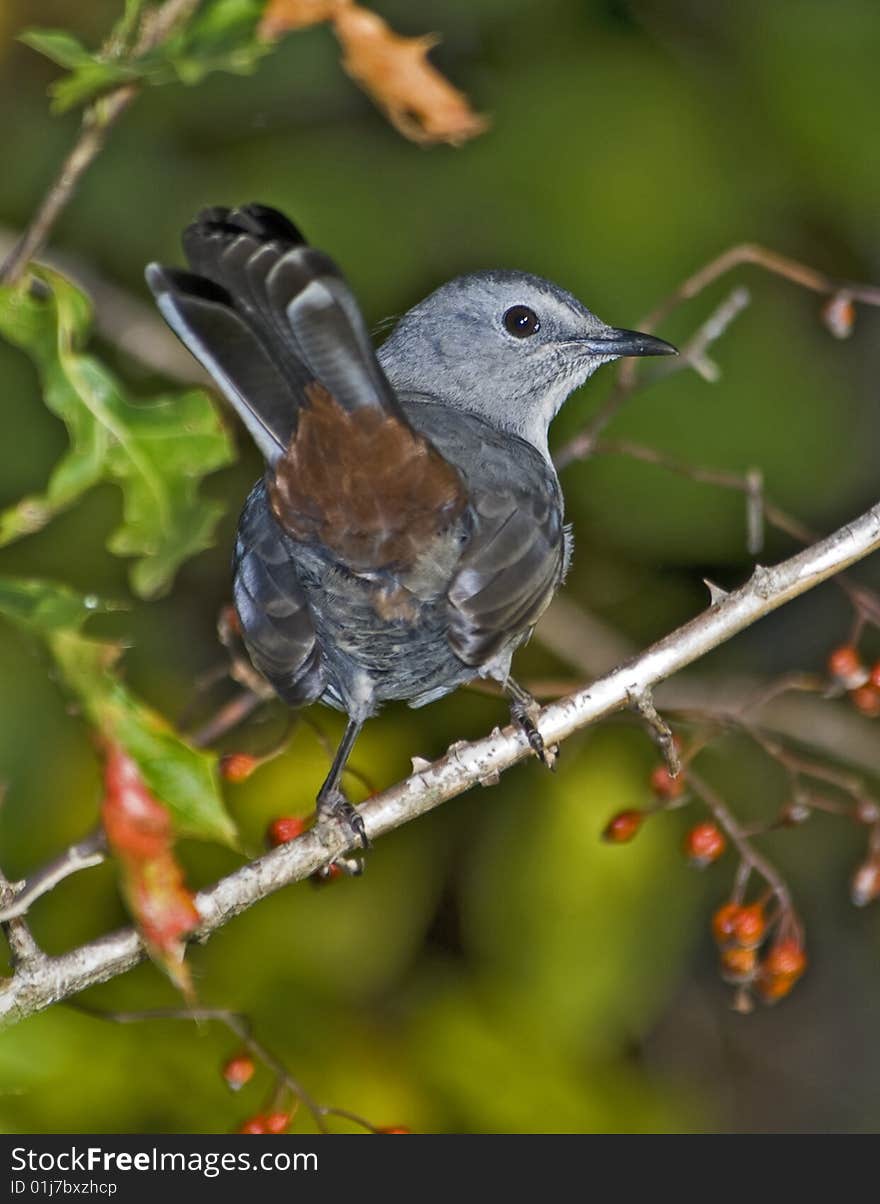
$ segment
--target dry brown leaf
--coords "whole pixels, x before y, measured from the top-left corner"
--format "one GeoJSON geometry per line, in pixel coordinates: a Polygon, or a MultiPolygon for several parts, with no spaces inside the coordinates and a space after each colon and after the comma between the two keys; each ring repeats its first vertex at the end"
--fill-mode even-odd
{"type": "Polygon", "coordinates": [[[344,51],[343,65],[347,72],[369,93],[399,131],[412,140],[425,143],[444,142],[457,145],[483,132],[488,127],[486,119],[472,111],[466,96],[451,85],[428,60],[428,53],[437,41],[436,36],[409,38],[396,34],[379,16],[354,4],[339,8],[334,19],[334,27],[344,51]]]}
{"type": "Polygon", "coordinates": [[[268,0],[259,25],[259,36],[267,40],[273,40],[288,32],[298,30],[333,19],[336,12],[350,0],[268,0]]]}
{"type": "Polygon", "coordinates": [[[348,0],[269,0],[260,25],[261,36],[270,38],[325,21],[332,23],[343,52],[343,66],[348,73],[374,100],[398,131],[412,140],[421,143],[444,142],[457,145],[483,132],[488,124],[486,119],[473,111],[466,96],[454,87],[428,60],[428,53],[438,40],[434,35],[410,38],[397,34],[375,13],[348,0]]]}

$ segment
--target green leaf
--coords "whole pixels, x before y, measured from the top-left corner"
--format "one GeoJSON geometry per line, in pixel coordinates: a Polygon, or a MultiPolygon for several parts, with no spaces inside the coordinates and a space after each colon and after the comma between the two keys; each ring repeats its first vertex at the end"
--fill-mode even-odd
{"type": "Polygon", "coordinates": [[[192,17],[160,45],[138,57],[131,57],[129,48],[140,19],[144,0],[127,0],[125,11],[102,52],[93,53],[65,31],[30,29],[20,37],[26,44],[68,70],[70,74],[50,85],[54,111],[61,112],[80,104],[86,104],[118,84],[139,80],[151,86],[177,82],[196,84],[211,72],[220,71],[242,74],[253,72],[262,57],[274,50],[272,43],[258,37],[258,26],[264,5],[262,0],[206,0],[192,17]]]}
{"type": "Polygon", "coordinates": [[[110,61],[89,60],[75,71],[52,84],[49,89],[52,100],[52,111],[59,113],[65,112],[78,105],[86,103],[105,92],[120,84],[129,82],[137,78],[137,73],[124,64],[110,61]]]}
{"type": "Polygon", "coordinates": [[[216,755],[190,746],[159,714],[136,697],[122,682],[117,674],[120,646],[83,635],[81,628],[88,616],[114,607],[92,596],[82,596],[65,586],[47,581],[0,578],[0,613],[39,636],[47,643],[67,686],[79,700],[88,719],[102,738],[119,744],[136,762],[150,790],[169,810],[177,834],[216,841],[235,847],[236,832],[221,797],[216,755]]]}
{"type": "Polygon", "coordinates": [[[272,44],[258,37],[257,32],[264,5],[260,0],[214,0],[202,7],[190,23],[176,35],[137,63],[151,84],[177,80],[189,85],[197,84],[207,75],[215,71],[245,74],[252,72],[263,57],[273,50],[272,44]]]}
{"type": "Polygon", "coordinates": [[[90,615],[121,609],[119,605],[99,598],[95,595],[83,595],[62,584],[47,585],[44,581],[25,579],[12,579],[0,577],[0,612],[8,618],[38,634],[46,637],[59,630],[78,630],[90,615]]]}
{"type": "Polygon", "coordinates": [[[92,316],[87,297],[60,274],[41,268],[34,278],[11,289],[0,289],[0,335],[30,354],[40,373],[47,407],[66,423],[71,445],[53,471],[44,494],[26,498],[0,514],[0,546],[35,531],[101,481],[114,481],[123,492],[123,521],[107,542],[113,554],[138,558],[130,573],[135,593],[148,598],[167,590],[180,563],[209,545],[222,505],[199,498],[200,478],[232,461],[232,444],[208,395],[199,389],[157,398],[148,403],[132,403],[118,380],[96,359],[81,351],[92,316]]]}
{"type": "Polygon", "coordinates": [[[59,30],[50,30],[30,29],[19,35],[20,41],[61,66],[71,70],[76,69],[93,61],[93,55],[77,39],[65,31],[59,30]]]}

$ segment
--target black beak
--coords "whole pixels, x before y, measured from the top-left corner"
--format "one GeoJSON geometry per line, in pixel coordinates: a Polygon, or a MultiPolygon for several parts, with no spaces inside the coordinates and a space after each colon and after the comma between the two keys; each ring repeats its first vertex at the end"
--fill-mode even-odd
{"type": "Polygon", "coordinates": [[[609,355],[617,358],[668,355],[677,355],[678,351],[673,345],[653,335],[626,329],[608,328],[606,332],[578,341],[579,346],[593,355],[609,355]]]}

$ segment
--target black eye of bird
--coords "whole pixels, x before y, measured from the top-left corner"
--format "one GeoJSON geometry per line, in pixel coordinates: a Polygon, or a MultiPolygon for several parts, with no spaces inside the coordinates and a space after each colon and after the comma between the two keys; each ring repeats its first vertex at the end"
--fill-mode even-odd
{"type": "Polygon", "coordinates": [[[518,338],[524,338],[534,335],[540,328],[540,322],[534,311],[523,305],[515,305],[506,311],[503,318],[504,327],[510,334],[518,338]]]}

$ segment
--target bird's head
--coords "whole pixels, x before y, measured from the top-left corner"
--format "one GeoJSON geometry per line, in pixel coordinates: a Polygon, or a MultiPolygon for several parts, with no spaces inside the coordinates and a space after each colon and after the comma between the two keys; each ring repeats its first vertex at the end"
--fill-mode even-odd
{"type": "Polygon", "coordinates": [[[420,395],[480,414],[497,426],[522,436],[547,455],[548,426],[571,392],[583,384],[601,365],[623,357],[676,354],[676,348],[655,336],[608,326],[569,293],[545,279],[517,271],[487,271],[462,276],[443,285],[403,316],[379,352],[380,361],[393,386],[402,393],[420,395]]]}

